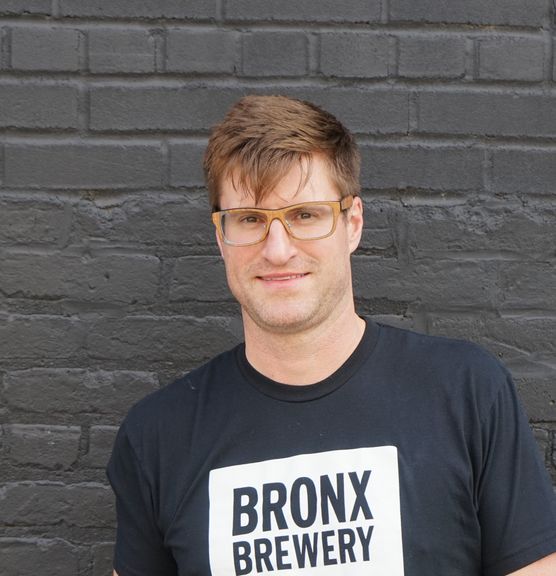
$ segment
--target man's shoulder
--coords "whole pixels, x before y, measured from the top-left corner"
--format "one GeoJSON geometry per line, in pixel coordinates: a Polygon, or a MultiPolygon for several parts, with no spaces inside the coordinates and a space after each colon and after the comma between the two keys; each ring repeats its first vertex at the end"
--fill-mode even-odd
{"type": "Polygon", "coordinates": [[[488,351],[483,346],[468,340],[425,333],[410,329],[394,326],[379,322],[382,340],[391,350],[393,354],[399,354],[411,358],[422,358],[424,354],[429,361],[436,361],[457,360],[468,365],[479,365],[483,367],[489,367],[495,370],[505,370],[501,363],[488,351]]]}
{"type": "Polygon", "coordinates": [[[122,424],[132,434],[139,431],[144,432],[171,428],[177,423],[186,422],[192,418],[197,408],[198,403],[214,390],[214,395],[218,397],[218,388],[225,388],[228,380],[231,376],[231,368],[235,363],[236,347],[214,357],[198,367],[183,375],[157,390],[152,392],[135,403],[129,410],[122,424]]]}
{"type": "Polygon", "coordinates": [[[441,382],[453,388],[463,386],[467,389],[471,386],[491,395],[496,394],[499,389],[511,383],[511,377],[504,365],[487,350],[479,344],[466,340],[438,335],[425,334],[413,330],[381,324],[381,336],[380,340],[383,352],[387,355],[389,363],[399,371],[411,375],[415,380],[422,379],[432,382],[441,382]]]}

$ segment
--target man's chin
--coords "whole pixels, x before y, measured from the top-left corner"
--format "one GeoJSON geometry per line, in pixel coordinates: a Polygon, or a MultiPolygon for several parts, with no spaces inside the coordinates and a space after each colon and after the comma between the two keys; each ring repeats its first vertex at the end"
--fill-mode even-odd
{"type": "Polygon", "coordinates": [[[316,318],[318,314],[318,310],[289,310],[246,311],[246,313],[252,321],[260,329],[266,332],[271,332],[279,334],[293,334],[305,331],[316,324],[316,318]]]}

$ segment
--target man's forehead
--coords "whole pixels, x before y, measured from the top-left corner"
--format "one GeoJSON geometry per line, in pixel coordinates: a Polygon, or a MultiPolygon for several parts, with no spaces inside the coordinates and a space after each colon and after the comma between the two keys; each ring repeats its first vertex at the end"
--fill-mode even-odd
{"type": "Polygon", "coordinates": [[[222,209],[245,206],[254,206],[270,208],[279,208],[289,204],[307,201],[336,199],[339,195],[336,187],[330,176],[329,166],[318,156],[309,161],[293,162],[286,171],[276,177],[276,183],[272,189],[261,189],[255,192],[248,179],[239,168],[230,171],[227,176],[223,178],[220,188],[220,205],[222,209]]]}

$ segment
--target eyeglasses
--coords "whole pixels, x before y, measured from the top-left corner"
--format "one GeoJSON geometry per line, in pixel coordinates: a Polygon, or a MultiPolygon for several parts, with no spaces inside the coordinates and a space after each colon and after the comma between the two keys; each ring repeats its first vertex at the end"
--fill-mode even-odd
{"type": "Polygon", "coordinates": [[[349,195],[338,201],[321,201],[296,204],[280,209],[236,208],[212,212],[212,219],[223,242],[233,246],[246,246],[260,243],[266,239],[273,221],[278,219],[292,238],[299,240],[314,240],[326,238],[334,233],[336,226],[338,214],[350,208],[353,203],[353,196],[349,195]]]}

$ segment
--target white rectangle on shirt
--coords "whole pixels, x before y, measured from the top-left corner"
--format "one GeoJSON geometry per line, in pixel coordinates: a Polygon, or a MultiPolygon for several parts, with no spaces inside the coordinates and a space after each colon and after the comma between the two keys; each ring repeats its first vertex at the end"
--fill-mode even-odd
{"type": "Polygon", "coordinates": [[[209,551],[212,576],[237,576],[272,573],[277,576],[362,576],[404,576],[397,449],[393,445],[297,455],[292,457],[238,465],[211,470],[209,484],[210,511],[209,524],[209,551]]]}

